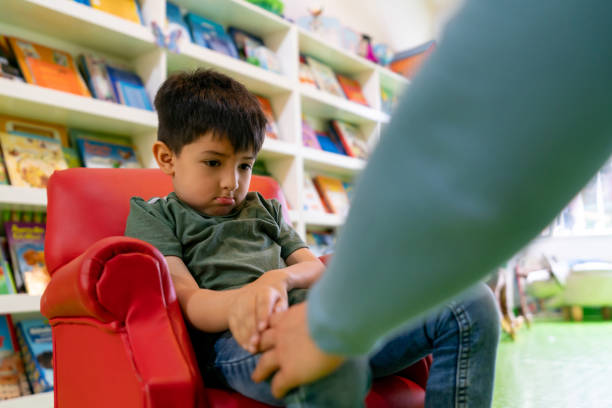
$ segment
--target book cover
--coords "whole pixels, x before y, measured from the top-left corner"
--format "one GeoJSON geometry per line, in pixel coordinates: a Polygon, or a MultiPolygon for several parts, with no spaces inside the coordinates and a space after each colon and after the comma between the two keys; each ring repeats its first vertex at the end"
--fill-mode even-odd
{"type": "Polygon", "coordinates": [[[140,164],[132,147],[106,141],[102,141],[89,139],[77,139],[77,145],[85,167],[94,168],[141,168],[140,164]]]}
{"type": "Polygon", "coordinates": [[[332,69],[328,66],[320,62],[309,56],[306,56],[307,62],[311,69],[316,82],[319,89],[340,97],[345,98],[344,93],[332,69]]]}
{"type": "Polygon", "coordinates": [[[275,119],[271,104],[269,99],[258,95],[255,95],[261,105],[262,109],[267,121],[266,126],[266,137],[274,139],[278,139],[279,132],[277,123],[275,119]]]}
{"type": "Polygon", "coordinates": [[[436,41],[432,40],[414,48],[397,53],[388,67],[393,71],[407,78],[412,78],[422,64],[427,58],[436,48],[436,41]]]}
{"type": "Polygon", "coordinates": [[[18,221],[10,221],[5,223],[5,228],[9,250],[14,270],[14,279],[17,292],[33,295],[41,295],[51,279],[47,271],[44,258],[44,247],[45,225],[41,223],[18,221]]]}
{"type": "Polygon", "coordinates": [[[316,137],[321,149],[328,152],[337,154],[346,155],[340,143],[335,141],[335,136],[331,133],[320,131],[315,131],[316,137]]]}
{"type": "Polygon", "coordinates": [[[304,146],[313,148],[321,150],[321,146],[318,140],[317,135],[315,131],[311,126],[306,119],[302,119],[302,140],[304,146]]]}
{"type": "Polygon", "coordinates": [[[8,185],[9,183],[8,175],[6,169],[3,156],[1,144],[0,147],[0,185],[8,185]]]}
{"type": "Polygon", "coordinates": [[[143,83],[138,75],[130,71],[120,68],[107,65],[107,72],[116,97],[119,102],[125,105],[151,111],[154,111],[143,83]]]}
{"type": "Polygon", "coordinates": [[[14,132],[10,133],[0,132],[0,144],[11,184],[12,186],[23,187],[46,188],[50,176],[56,170],[63,170],[68,168],[63,156],[61,143],[57,140],[40,136],[14,132]]]}
{"type": "Polygon", "coordinates": [[[134,0],[88,0],[91,7],[118,17],[138,24],[142,24],[137,2],[134,0]]]}
{"type": "Polygon", "coordinates": [[[0,114],[0,132],[8,132],[6,133],[17,132],[41,136],[58,140],[61,142],[62,146],[67,147],[69,144],[68,135],[68,131],[66,127],[62,125],[32,120],[32,119],[18,117],[0,114]]]}
{"type": "Polygon", "coordinates": [[[337,74],[336,76],[341,87],[345,94],[347,98],[352,101],[363,105],[368,106],[367,100],[363,94],[361,86],[358,81],[343,75],[337,74]]]}
{"type": "Polygon", "coordinates": [[[281,61],[278,57],[273,51],[266,47],[262,45],[254,48],[253,53],[254,61],[255,65],[267,70],[272,71],[278,74],[282,74],[282,66],[281,61]]]}
{"type": "Polygon", "coordinates": [[[9,40],[25,80],[29,83],[61,91],[72,93],[77,95],[90,97],[91,95],[84,81],[81,77],[71,55],[65,52],[40,45],[35,43],[12,37],[9,40]]]}
{"type": "Polygon", "coordinates": [[[348,156],[357,158],[366,159],[368,154],[368,147],[366,142],[364,139],[360,129],[355,125],[337,120],[332,120],[331,124],[343,147],[348,156]]]}
{"type": "Polygon", "coordinates": [[[256,65],[259,63],[255,55],[254,51],[257,47],[264,46],[264,41],[260,38],[235,27],[228,27],[228,33],[236,46],[240,58],[256,65]]]}
{"type": "Polygon", "coordinates": [[[91,54],[82,54],[77,57],[77,63],[80,71],[87,83],[91,94],[97,99],[118,103],[110,78],[107,71],[105,59],[91,54]]]}
{"type": "Polygon", "coordinates": [[[25,364],[25,370],[31,385],[34,393],[49,391],[53,390],[53,369],[52,336],[51,326],[44,319],[31,319],[17,322],[16,327],[17,338],[22,357],[25,364]]]}
{"type": "Polygon", "coordinates": [[[17,80],[23,82],[23,78],[17,62],[15,57],[11,49],[8,41],[6,37],[0,34],[0,77],[13,80],[17,80]]]}
{"type": "Polygon", "coordinates": [[[303,207],[304,211],[308,212],[319,213],[325,213],[326,211],[324,206],[319,195],[310,175],[305,172],[304,175],[304,188],[303,207]]]}
{"type": "Polygon", "coordinates": [[[191,41],[191,36],[189,28],[183,16],[183,12],[179,6],[167,0],[166,5],[166,16],[167,20],[168,32],[171,33],[174,31],[182,32],[180,36],[188,41],[191,41]]]}
{"type": "Polygon", "coordinates": [[[0,237],[0,294],[13,294],[17,293],[13,277],[12,269],[10,265],[8,251],[8,245],[7,241],[5,237],[0,237]]]}
{"type": "Polygon", "coordinates": [[[68,132],[71,147],[76,149],[78,144],[77,141],[79,139],[85,139],[94,140],[127,146],[133,147],[132,139],[128,136],[108,134],[93,132],[88,130],[82,129],[71,128],[68,132]]]}
{"type": "Polygon", "coordinates": [[[345,216],[349,209],[349,200],[341,180],[333,177],[318,175],[313,178],[313,182],[328,212],[343,216],[345,216]]]}
{"type": "Polygon", "coordinates": [[[381,107],[382,111],[389,115],[391,115],[394,108],[397,102],[397,96],[392,92],[388,89],[384,87],[381,87],[381,107]]]}
{"type": "Polygon", "coordinates": [[[225,31],[222,25],[212,21],[193,13],[188,13],[185,18],[191,30],[193,42],[199,45],[225,54],[234,58],[238,58],[238,52],[234,43],[230,37],[225,31]]]}
{"type": "MultiPolygon", "coordinates": [[[[0,400],[4,400],[18,397],[22,395],[26,395],[30,392],[22,393],[22,388],[21,380],[25,379],[24,372],[24,366],[20,355],[14,326],[10,315],[0,315],[0,400]]],[[[29,388],[26,381],[25,387],[29,388]]]]}
{"type": "Polygon", "coordinates": [[[78,151],[74,148],[68,147],[63,147],[62,150],[64,158],[67,164],[68,168],[74,168],[83,167],[78,151]]]}
{"type": "Polygon", "coordinates": [[[311,69],[310,68],[307,64],[300,62],[299,65],[299,81],[302,83],[317,87],[315,79],[311,69]]]}

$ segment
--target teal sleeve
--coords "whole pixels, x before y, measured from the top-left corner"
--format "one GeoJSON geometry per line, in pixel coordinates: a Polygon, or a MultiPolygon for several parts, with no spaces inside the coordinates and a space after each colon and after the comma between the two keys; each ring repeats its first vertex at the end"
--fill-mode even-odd
{"type": "Polygon", "coordinates": [[[347,355],[363,354],[371,350],[380,339],[478,281],[537,235],[602,165],[612,152],[612,23],[612,1],[596,0],[585,3],[577,0],[528,2],[469,0],[448,26],[438,48],[409,86],[355,188],[354,204],[338,240],[336,253],[327,272],[310,292],[308,306],[309,329],[317,344],[325,351],[347,355]]]}

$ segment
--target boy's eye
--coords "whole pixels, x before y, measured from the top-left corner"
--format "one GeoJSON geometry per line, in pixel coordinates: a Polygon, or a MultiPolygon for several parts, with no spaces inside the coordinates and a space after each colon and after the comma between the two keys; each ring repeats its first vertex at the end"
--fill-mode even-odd
{"type": "Polygon", "coordinates": [[[221,165],[220,161],[216,160],[205,160],[203,163],[208,166],[211,167],[217,167],[221,165]]]}
{"type": "Polygon", "coordinates": [[[245,163],[244,163],[240,165],[240,168],[243,170],[250,170],[252,168],[251,164],[245,163]]]}

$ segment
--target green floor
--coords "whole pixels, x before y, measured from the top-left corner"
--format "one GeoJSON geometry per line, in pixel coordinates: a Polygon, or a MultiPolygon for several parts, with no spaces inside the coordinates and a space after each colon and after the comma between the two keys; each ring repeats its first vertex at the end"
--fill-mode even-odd
{"type": "Polygon", "coordinates": [[[522,328],[514,342],[507,338],[503,338],[499,348],[493,408],[549,408],[612,407],[612,322],[597,321],[577,322],[547,321],[537,321],[530,329],[522,328]]]}

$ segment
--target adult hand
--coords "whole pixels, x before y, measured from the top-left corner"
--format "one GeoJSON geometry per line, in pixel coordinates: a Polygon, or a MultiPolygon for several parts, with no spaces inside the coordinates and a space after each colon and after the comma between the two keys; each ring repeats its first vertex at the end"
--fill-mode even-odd
{"type": "Polygon", "coordinates": [[[312,382],[331,373],[344,361],[344,357],[328,354],[320,350],[309,335],[307,320],[307,306],[305,302],[299,305],[291,307],[285,312],[273,315],[270,319],[270,328],[263,333],[260,348],[264,351],[252,375],[252,379],[256,382],[263,381],[275,372],[271,385],[273,395],[277,398],[281,398],[290,390],[299,385],[312,382]]]}
{"type": "Polygon", "coordinates": [[[268,320],[271,314],[286,310],[288,306],[287,275],[281,270],[273,270],[265,273],[255,281],[243,287],[241,293],[230,307],[228,318],[229,328],[237,342],[244,348],[252,353],[259,351],[259,345],[261,334],[268,326],[268,320]]]}

